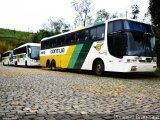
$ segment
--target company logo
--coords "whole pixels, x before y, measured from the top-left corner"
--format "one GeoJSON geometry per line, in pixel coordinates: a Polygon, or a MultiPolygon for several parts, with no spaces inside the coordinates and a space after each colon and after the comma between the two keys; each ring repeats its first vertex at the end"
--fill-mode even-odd
{"type": "Polygon", "coordinates": [[[49,52],[52,54],[60,53],[64,53],[65,52],[65,48],[56,48],[58,49],[53,49],[49,52]]]}
{"type": "Polygon", "coordinates": [[[103,44],[104,43],[100,44],[97,44],[94,48],[98,51],[100,51],[103,44]]]}

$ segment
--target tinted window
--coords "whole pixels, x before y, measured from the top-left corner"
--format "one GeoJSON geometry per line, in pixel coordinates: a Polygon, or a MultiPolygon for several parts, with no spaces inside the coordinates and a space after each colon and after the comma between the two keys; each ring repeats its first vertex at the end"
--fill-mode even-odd
{"type": "Polygon", "coordinates": [[[83,31],[78,31],[76,34],[76,41],[79,42],[83,41],[87,41],[89,36],[89,31],[87,30],[81,30],[83,31]]]}
{"type": "Polygon", "coordinates": [[[49,40],[45,40],[44,43],[44,49],[48,49],[49,47],[49,40]]]}
{"type": "Polygon", "coordinates": [[[114,24],[114,31],[118,31],[122,30],[122,21],[115,21],[114,24]]]}
{"type": "Polygon", "coordinates": [[[130,21],[125,20],[124,23],[124,29],[131,30],[139,31],[143,32],[152,33],[152,30],[150,25],[144,24],[138,22],[130,21]]]}
{"type": "Polygon", "coordinates": [[[44,43],[45,42],[41,41],[41,50],[45,49],[44,48],[44,43]]]}
{"type": "Polygon", "coordinates": [[[99,40],[104,39],[105,29],[105,27],[104,26],[101,26],[97,27],[97,39],[99,40]]]}
{"type": "Polygon", "coordinates": [[[56,38],[52,38],[50,41],[50,48],[54,47],[55,45],[56,47],[56,38]]]}
{"type": "Polygon", "coordinates": [[[116,33],[112,34],[109,34],[108,37],[108,47],[110,54],[116,57],[121,58],[126,54],[126,48],[127,42],[126,44],[127,39],[125,37],[123,33],[116,33]]]}
{"type": "Polygon", "coordinates": [[[91,30],[90,28],[90,40],[96,40],[97,37],[96,34],[97,36],[96,32],[96,28],[92,28],[91,30]]]}
{"type": "Polygon", "coordinates": [[[118,21],[109,22],[108,25],[108,34],[112,34],[110,33],[121,31],[123,29],[122,25],[122,21],[120,20],[116,20],[118,21]]]}
{"type": "Polygon", "coordinates": [[[75,33],[71,33],[71,34],[66,35],[66,44],[76,43],[75,42],[75,33]]]}
{"type": "Polygon", "coordinates": [[[9,56],[9,52],[5,53],[1,56],[3,57],[5,57],[9,56]]]}
{"type": "Polygon", "coordinates": [[[113,22],[109,22],[108,25],[108,32],[109,34],[113,32],[113,22]]]}
{"type": "Polygon", "coordinates": [[[14,51],[15,56],[17,54],[27,53],[26,46],[24,47],[19,48],[15,50],[14,51]]]}

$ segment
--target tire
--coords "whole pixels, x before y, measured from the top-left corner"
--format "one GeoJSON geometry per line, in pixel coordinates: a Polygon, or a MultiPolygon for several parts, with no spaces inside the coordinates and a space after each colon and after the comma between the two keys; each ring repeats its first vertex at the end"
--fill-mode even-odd
{"type": "Polygon", "coordinates": [[[94,71],[96,75],[101,76],[104,74],[104,64],[102,60],[97,60],[95,63],[94,67],[94,71]]]}
{"type": "Polygon", "coordinates": [[[50,68],[50,61],[48,59],[46,63],[46,68],[50,68]]]}
{"type": "Polygon", "coordinates": [[[27,61],[25,61],[25,68],[29,67],[28,66],[27,61]]]}
{"type": "Polygon", "coordinates": [[[50,69],[53,70],[56,68],[56,64],[55,60],[52,60],[51,64],[50,65],[50,69]]]}
{"type": "Polygon", "coordinates": [[[3,66],[5,66],[4,62],[3,61],[3,66]]]}
{"type": "Polygon", "coordinates": [[[17,62],[15,62],[15,66],[17,66],[17,62]]]}

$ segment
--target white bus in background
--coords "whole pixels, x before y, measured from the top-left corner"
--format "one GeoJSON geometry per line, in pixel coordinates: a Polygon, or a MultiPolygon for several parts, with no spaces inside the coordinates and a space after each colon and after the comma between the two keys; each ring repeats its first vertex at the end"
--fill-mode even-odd
{"type": "Polygon", "coordinates": [[[39,56],[40,48],[40,44],[36,43],[27,43],[25,44],[20,46],[14,49],[13,52],[14,56],[13,54],[13,62],[15,66],[26,66],[24,67],[31,66],[38,66],[40,65],[39,56]]]}
{"type": "Polygon", "coordinates": [[[13,51],[9,50],[11,51],[8,51],[2,54],[2,64],[5,65],[13,65],[13,51]]]}
{"type": "Polygon", "coordinates": [[[154,72],[157,67],[156,61],[155,40],[154,34],[151,25],[136,21],[128,19],[112,19],[100,24],[92,26],[79,30],[72,31],[64,33],[54,36],[42,39],[41,42],[40,61],[40,65],[51,69],[56,68],[81,69],[82,70],[92,70],[98,75],[102,75],[106,71],[127,73],[128,72],[154,72]]]}

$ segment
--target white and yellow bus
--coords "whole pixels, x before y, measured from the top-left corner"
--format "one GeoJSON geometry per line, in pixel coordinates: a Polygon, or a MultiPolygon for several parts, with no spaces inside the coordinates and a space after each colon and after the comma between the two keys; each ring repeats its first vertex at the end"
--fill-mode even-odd
{"type": "Polygon", "coordinates": [[[39,56],[40,48],[40,44],[38,43],[27,43],[25,44],[20,46],[14,49],[13,52],[14,56],[13,54],[13,62],[15,66],[26,66],[24,67],[31,66],[38,66],[40,65],[39,56]]]}
{"type": "Polygon", "coordinates": [[[157,67],[156,60],[155,43],[155,39],[154,34],[150,25],[132,20],[126,19],[112,19],[100,24],[79,30],[72,31],[60,34],[55,36],[44,38],[41,40],[40,61],[41,66],[53,69],[54,68],[80,69],[83,70],[92,70],[98,75],[102,75],[105,71],[118,72],[154,72],[157,67]]]}
{"type": "Polygon", "coordinates": [[[11,50],[9,51],[8,51],[2,54],[2,64],[5,65],[13,65],[13,51],[11,50]]]}

